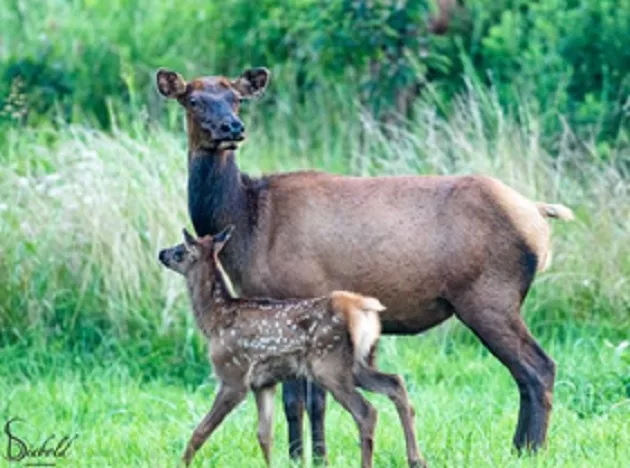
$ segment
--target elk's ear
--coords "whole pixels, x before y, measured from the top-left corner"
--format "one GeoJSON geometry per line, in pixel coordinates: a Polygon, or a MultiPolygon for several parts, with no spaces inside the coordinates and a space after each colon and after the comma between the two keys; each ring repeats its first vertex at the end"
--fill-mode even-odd
{"type": "Polygon", "coordinates": [[[229,240],[234,230],[234,225],[229,225],[217,234],[213,236],[213,250],[215,254],[218,254],[229,240]]]}
{"type": "Polygon", "coordinates": [[[258,67],[254,68],[251,68],[243,72],[241,76],[231,81],[232,87],[238,91],[243,99],[249,99],[261,96],[264,92],[268,84],[270,77],[270,73],[268,69],[263,67],[258,67]]]}
{"type": "Polygon", "coordinates": [[[158,69],[156,76],[156,83],[158,91],[164,96],[168,98],[178,98],[185,94],[187,89],[187,83],[179,73],[165,69],[158,69]]]}

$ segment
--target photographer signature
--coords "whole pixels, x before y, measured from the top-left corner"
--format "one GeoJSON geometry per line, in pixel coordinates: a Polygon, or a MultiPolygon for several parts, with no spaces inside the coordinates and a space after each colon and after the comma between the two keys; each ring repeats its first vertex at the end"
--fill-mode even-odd
{"type": "Polygon", "coordinates": [[[8,440],[6,447],[6,453],[1,455],[10,462],[22,462],[26,466],[55,466],[57,460],[68,456],[72,444],[79,435],[64,435],[59,438],[54,434],[48,436],[41,444],[32,444],[27,442],[23,437],[19,437],[15,432],[15,422],[24,421],[20,418],[15,417],[8,420],[3,428],[8,440]]]}

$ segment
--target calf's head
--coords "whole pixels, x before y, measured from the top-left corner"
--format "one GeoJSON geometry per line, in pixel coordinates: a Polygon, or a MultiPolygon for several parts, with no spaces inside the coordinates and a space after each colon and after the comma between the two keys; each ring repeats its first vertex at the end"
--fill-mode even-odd
{"type": "Polygon", "coordinates": [[[245,70],[239,78],[231,79],[220,76],[213,76],[198,78],[188,82],[177,72],[164,69],[159,69],[156,76],[157,90],[165,97],[175,99],[186,109],[189,141],[191,151],[199,148],[212,149],[235,149],[240,141],[245,139],[245,127],[238,115],[239,106],[242,101],[256,97],[263,93],[269,81],[270,73],[266,68],[259,67],[245,70]]]}
{"type": "Polygon", "coordinates": [[[231,224],[214,236],[208,235],[196,240],[186,229],[183,230],[184,242],[175,246],[161,250],[158,256],[161,263],[168,268],[181,274],[187,276],[193,272],[198,270],[201,266],[208,267],[212,270],[210,274],[216,269],[218,261],[218,255],[222,248],[228,241],[234,228],[231,224]]]}

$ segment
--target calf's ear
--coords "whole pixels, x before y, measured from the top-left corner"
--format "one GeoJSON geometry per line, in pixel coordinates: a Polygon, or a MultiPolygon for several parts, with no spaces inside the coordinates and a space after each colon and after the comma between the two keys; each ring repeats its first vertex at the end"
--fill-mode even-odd
{"type": "Polygon", "coordinates": [[[184,239],[184,246],[188,252],[194,256],[198,257],[200,253],[200,247],[199,243],[191,233],[188,230],[184,228],[182,231],[184,239]]]}
{"type": "Polygon", "coordinates": [[[188,230],[184,228],[182,231],[185,246],[189,248],[192,247],[196,246],[198,244],[196,239],[195,238],[188,230]]]}

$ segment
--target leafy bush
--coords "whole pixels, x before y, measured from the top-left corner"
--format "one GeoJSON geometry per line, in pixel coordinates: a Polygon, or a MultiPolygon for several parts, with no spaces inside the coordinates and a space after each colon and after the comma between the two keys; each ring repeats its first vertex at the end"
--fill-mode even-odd
{"type": "Polygon", "coordinates": [[[28,122],[38,122],[37,115],[49,115],[54,102],[61,102],[62,115],[69,119],[95,118],[107,128],[112,104],[136,111],[145,106],[155,118],[161,109],[151,82],[156,66],[171,66],[189,76],[205,73],[236,73],[248,65],[265,65],[273,68],[276,84],[269,92],[284,88],[296,89],[296,98],[306,99],[314,89],[342,85],[349,99],[358,101],[378,116],[394,109],[408,113],[411,104],[430,82],[440,100],[442,112],[449,113],[455,96],[471,84],[495,87],[503,107],[514,109],[523,96],[532,98],[529,105],[542,115],[543,131],[552,144],[564,126],[563,118],[583,136],[595,135],[601,140],[628,142],[627,125],[630,87],[630,0],[465,0],[450,14],[448,37],[428,34],[429,17],[436,14],[436,0],[343,0],[338,2],[263,0],[253,5],[247,0],[199,3],[192,0],[153,2],[142,0],[105,2],[100,0],[38,2],[34,8],[16,0],[0,4],[0,17],[3,27],[0,38],[0,100],[7,101],[13,77],[21,76],[30,108],[28,122]]]}
{"type": "Polygon", "coordinates": [[[627,46],[630,42],[630,0],[541,0],[535,1],[513,0],[506,1],[469,0],[470,8],[479,32],[470,47],[470,53],[478,73],[490,75],[492,83],[498,87],[506,102],[515,102],[515,94],[523,91],[536,97],[535,104],[547,115],[543,123],[548,134],[559,131],[561,122],[557,115],[564,114],[570,116],[572,125],[609,137],[614,137],[627,118],[630,93],[630,51],[627,46]]]}

